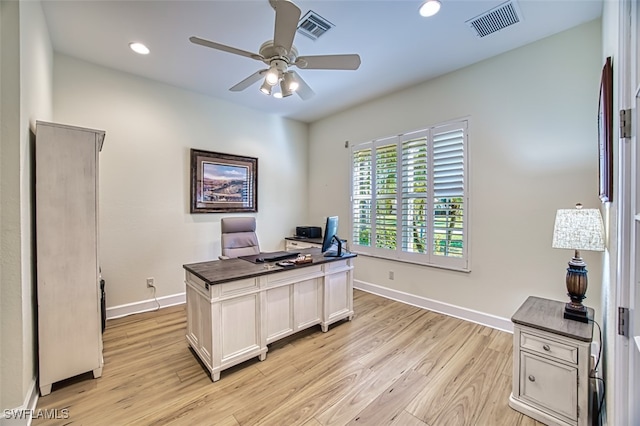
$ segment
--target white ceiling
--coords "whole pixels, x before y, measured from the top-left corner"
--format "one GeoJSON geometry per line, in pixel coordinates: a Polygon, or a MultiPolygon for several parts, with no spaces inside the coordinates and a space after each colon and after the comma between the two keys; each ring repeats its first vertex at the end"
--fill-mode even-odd
{"type": "Polygon", "coordinates": [[[257,53],[262,43],[273,38],[275,13],[267,0],[217,0],[71,1],[43,0],[43,7],[55,51],[107,67],[127,72],[267,112],[303,121],[310,122],[362,102],[430,79],[600,17],[603,0],[516,0],[521,12],[522,22],[482,38],[477,38],[465,22],[500,4],[504,0],[442,0],[442,9],[435,17],[423,18],[417,13],[421,0],[295,0],[303,15],[310,9],[336,25],[315,42],[297,33],[294,42],[301,56],[358,53],[363,63],[357,71],[317,70],[295,69],[315,92],[314,98],[304,101],[295,95],[282,99],[268,97],[259,92],[259,82],[242,92],[229,92],[229,88],[264,66],[262,62],[192,44],[188,39],[193,35],[248,51],[257,53]],[[152,52],[145,56],[136,55],[127,46],[132,41],[144,42],[152,52]]]}

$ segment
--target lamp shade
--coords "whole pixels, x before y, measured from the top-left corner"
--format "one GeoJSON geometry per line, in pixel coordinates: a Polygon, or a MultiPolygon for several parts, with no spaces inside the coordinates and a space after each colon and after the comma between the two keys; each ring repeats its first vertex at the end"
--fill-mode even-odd
{"type": "Polygon", "coordinates": [[[604,228],[602,218],[599,209],[583,209],[581,205],[577,205],[575,209],[559,209],[556,214],[553,237],[552,247],[555,248],[580,250],[597,251],[604,251],[604,228]]]}

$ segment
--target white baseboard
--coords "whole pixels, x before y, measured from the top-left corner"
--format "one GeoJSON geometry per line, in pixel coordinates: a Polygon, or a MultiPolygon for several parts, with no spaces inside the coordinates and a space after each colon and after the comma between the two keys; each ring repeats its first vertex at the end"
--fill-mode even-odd
{"type": "Polygon", "coordinates": [[[354,288],[358,289],[390,299],[425,309],[479,324],[503,331],[513,333],[513,323],[508,319],[461,307],[415,295],[358,280],[354,280],[354,288]]]}
{"type": "Polygon", "coordinates": [[[156,299],[152,299],[106,308],[106,319],[114,319],[138,313],[153,311],[162,308],[186,303],[186,292],[177,294],[159,297],[156,299]]]}
{"type": "Polygon", "coordinates": [[[0,425],[5,426],[30,426],[32,421],[33,414],[36,408],[39,395],[39,391],[36,377],[34,377],[31,382],[25,396],[25,399],[22,405],[13,409],[8,409],[0,411],[0,425]]]}

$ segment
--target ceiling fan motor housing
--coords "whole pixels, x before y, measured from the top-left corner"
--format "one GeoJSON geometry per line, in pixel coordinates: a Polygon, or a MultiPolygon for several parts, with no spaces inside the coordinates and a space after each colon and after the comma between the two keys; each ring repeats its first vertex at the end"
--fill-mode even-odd
{"type": "Polygon", "coordinates": [[[260,55],[263,57],[262,61],[268,65],[272,64],[274,60],[279,60],[283,61],[288,65],[294,63],[298,56],[298,50],[293,45],[288,53],[286,49],[281,46],[274,46],[272,39],[262,44],[259,50],[260,55]]]}

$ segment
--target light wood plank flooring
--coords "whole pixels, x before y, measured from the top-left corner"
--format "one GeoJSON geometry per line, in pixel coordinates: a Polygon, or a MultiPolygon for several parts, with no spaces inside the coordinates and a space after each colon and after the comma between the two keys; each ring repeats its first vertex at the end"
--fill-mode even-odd
{"type": "Polygon", "coordinates": [[[334,324],[326,334],[317,326],[271,345],[265,361],[251,360],[223,372],[219,381],[214,383],[187,344],[185,307],[180,306],[108,321],[104,337],[104,368],[102,377],[94,380],[90,374],[54,384],[52,394],[39,399],[38,410],[68,409],[69,418],[56,420],[34,419],[33,425],[65,424],[82,425],[274,425],[278,426],[365,425],[433,426],[440,425],[540,425],[508,406],[512,371],[512,335],[465,321],[435,313],[356,290],[354,294],[355,319],[334,324]]]}

